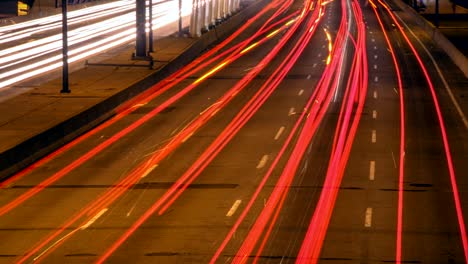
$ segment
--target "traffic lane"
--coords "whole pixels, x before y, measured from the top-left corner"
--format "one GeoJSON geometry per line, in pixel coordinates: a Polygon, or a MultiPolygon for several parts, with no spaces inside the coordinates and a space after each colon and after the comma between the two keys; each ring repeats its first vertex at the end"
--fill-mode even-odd
{"type": "MultiPolygon", "coordinates": [[[[352,61],[354,47],[348,43],[344,65],[340,70],[342,79],[326,114],[310,144],[300,165],[290,187],[282,209],[278,215],[278,219],[274,226],[262,252],[253,251],[253,254],[259,254],[259,260],[263,263],[277,263],[280,259],[282,263],[291,263],[295,261],[303,240],[322,189],[323,182],[328,166],[337,121],[348,76],[352,61]]],[[[332,33],[332,38],[336,37],[334,35],[341,20],[341,6],[339,2],[333,2],[328,5],[327,15],[324,18],[322,26],[332,33]]],[[[323,49],[318,55],[323,58],[326,58],[328,51],[323,49]]],[[[304,54],[311,51],[314,48],[310,47],[304,54]]],[[[313,76],[312,78],[317,80],[321,76],[313,76]]],[[[274,188],[274,185],[269,185],[268,189],[274,188]]],[[[324,43],[326,48],[328,43],[324,43]]]]}
{"type": "MultiPolygon", "coordinates": [[[[437,263],[454,261],[456,263],[465,261],[458,225],[449,175],[439,126],[434,106],[424,79],[420,77],[414,77],[414,70],[412,75],[406,75],[406,82],[408,88],[405,92],[406,113],[407,125],[405,159],[405,192],[403,216],[403,259],[421,261],[425,263],[437,263]]],[[[406,70],[415,69],[417,66],[409,60],[403,66],[406,70]]]]}
{"type": "MultiPolygon", "coordinates": [[[[89,203],[101,195],[107,188],[111,188],[117,181],[129,173],[131,169],[144,160],[147,155],[157,149],[165,142],[172,137],[172,133],[185,126],[188,118],[208,107],[211,103],[205,96],[192,96],[188,98],[189,102],[181,102],[184,106],[172,111],[180,116],[165,114],[150,121],[138,130],[101,153],[94,158],[61,179],[9,213],[0,218],[0,223],[3,238],[1,247],[6,255],[21,255],[25,252],[37,241],[57,228],[61,226],[63,222],[89,203]],[[201,102],[197,111],[193,110],[198,98],[201,102]],[[28,236],[28,240],[23,239],[28,236]]],[[[50,176],[55,171],[48,167],[44,167],[39,171],[29,175],[9,188],[2,190],[2,197],[9,202],[22,193],[33,188],[46,177],[50,176]]],[[[55,161],[50,163],[49,166],[61,168],[69,164],[70,160],[65,156],[79,157],[81,153],[77,155],[72,151],[65,154],[55,161]]],[[[90,149],[95,145],[87,142],[78,148],[77,152],[84,148],[90,149]]],[[[229,87],[232,80],[217,82],[225,84],[219,87],[229,87]]],[[[103,140],[107,137],[101,134],[96,136],[98,142],[103,140]]],[[[141,112],[135,114],[132,119],[142,114],[141,112]]],[[[221,93],[221,89],[216,93],[221,93]]]]}
{"type": "MultiPolygon", "coordinates": [[[[282,110],[277,113],[270,111],[255,116],[202,174],[194,183],[162,217],[153,216],[110,258],[109,262],[125,262],[131,260],[144,263],[157,261],[172,262],[188,261],[197,262],[207,262],[211,257],[232,223],[230,217],[226,215],[237,200],[241,200],[240,210],[264,173],[265,167],[270,161],[274,147],[278,148],[280,144],[275,138],[280,125],[276,122],[270,122],[273,114],[278,121],[285,120],[283,125],[287,125],[293,117],[288,115],[289,106],[288,102],[283,95],[279,100],[274,100],[269,108],[282,110]],[[154,224],[161,226],[152,233],[145,231],[154,224]],[[267,164],[261,165],[264,155],[268,155],[267,164]]],[[[124,198],[122,203],[119,202],[109,215],[103,218],[105,228],[101,231],[100,222],[95,225],[96,230],[90,229],[92,233],[91,237],[113,237],[112,241],[116,239],[115,235],[120,235],[122,231],[112,227],[121,226],[129,227],[121,222],[123,217],[133,208],[131,203],[137,199],[133,196],[124,198]],[[120,209],[125,204],[124,209],[120,209]]],[[[161,164],[148,178],[156,186],[159,182],[159,175],[166,175],[165,168],[171,169],[176,162],[179,167],[182,162],[178,157],[187,153],[187,149],[192,149],[199,145],[200,138],[205,138],[207,134],[213,134],[207,129],[203,128],[200,132],[193,136],[172,156],[161,164]]],[[[139,215],[144,211],[146,198],[153,202],[157,196],[151,197],[148,189],[144,195],[140,189],[139,203],[131,214],[139,215]]],[[[108,244],[92,246],[101,255],[108,244]]],[[[63,252],[60,247],[57,251],[58,258],[69,253],[63,252]]],[[[235,237],[236,241],[241,240],[242,229],[235,237]]],[[[292,96],[297,97],[297,91],[287,91],[292,96]]],[[[80,245],[84,242],[77,237],[79,242],[69,244],[80,245]]],[[[260,199],[259,210],[264,200],[260,199]]],[[[218,115],[223,115],[225,111],[220,111],[218,115]]],[[[280,136],[281,140],[286,134],[280,136]]]]}
{"type": "Polygon", "coordinates": [[[320,257],[320,263],[329,263],[339,261],[345,263],[394,261],[395,257],[397,209],[398,168],[399,146],[399,101],[397,92],[398,86],[392,59],[387,49],[385,40],[371,8],[363,5],[363,13],[365,17],[367,32],[367,42],[369,81],[368,91],[363,112],[338,195],[320,257]]]}
{"type": "MultiPolygon", "coordinates": [[[[427,83],[414,57],[406,46],[402,46],[397,55],[404,73],[405,101],[405,108],[407,131],[405,157],[405,185],[403,215],[403,260],[416,260],[431,263],[452,262],[464,262],[464,255],[458,227],[457,215],[454,209],[453,192],[440,190],[451,190],[451,186],[441,133],[432,97],[427,83]]],[[[400,34],[392,33],[394,41],[402,42],[400,34]]],[[[431,65],[423,54],[424,65],[431,65]]],[[[441,86],[436,85],[436,89],[440,91],[441,86]]],[[[417,51],[422,54],[420,46],[417,51]]]]}
{"type": "MultiPolygon", "coordinates": [[[[61,185],[71,184],[72,186],[76,184],[74,181],[73,183],[67,182],[69,183],[65,182],[62,184],[61,185]]],[[[123,148],[119,149],[118,149],[114,152],[116,153],[111,153],[113,154],[121,152],[121,151],[123,148]]],[[[225,85],[218,85],[220,84],[219,80],[218,83],[217,87],[222,87],[225,85]]],[[[133,144],[129,142],[127,142],[123,144],[132,145],[133,145],[133,144]]],[[[190,113],[196,112],[197,111],[193,111],[193,108],[190,112],[189,110],[190,113]]],[[[148,144],[148,142],[143,142],[144,145],[148,144]]],[[[137,138],[141,138],[141,137],[137,135],[137,138]]],[[[213,94],[211,91],[211,95],[213,94]]],[[[150,129],[149,131],[151,131],[150,129]]],[[[151,133],[153,133],[152,131],[151,133]]]]}
{"type": "MultiPolygon", "coordinates": [[[[447,55],[445,52],[433,44],[431,37],[421,33],[414,29],[412,33],[409,29],[410,34],[408,34],[413,43],[416,43],[415,47],[424,61],[429,75],[434,85],[436,94],[439,102],[446,129],[450,150],[455,171],[456,181],[460,197],[462,212],[465,223],[468,218],[468,196],[465,190],[468,185],[468,179],[464,176],[468,170],[468,166],[466,162],[468,155],[468,123],[466,123],[468,108],[468,101],[465,95],[468,80],[460,70],[447,55]],[[438,64],[434,67],[433,59],[438,64]],[[426,50],[430,51],[430,55],[427,54],[426,50]],[[424,46],[423,48],[419,43],[420,41],[424,46]]],[[[411,26],[412,20],[405,22],[411,26]]]]}
{"type": "MultiPolygon", "coordinates": [[[[247,137],[249,141],[243,144],[235,143],[229,144],[227,148],[230,146],[234,146],[241,149],[235,150],[225,150],[221,153],[233,153],[235,158],[233,163],[233,158],[231,154],[226,162],[229,164],[246,164],[250,172],[257,162],[251,162],[259,160],[256,167],[263,168],[263,167],[259,165],[265,154],[261,155],[257,153],[255,155],[249,154],[252,151],[262,150],[245,146],[251,146],[264,145],[259,143],[261,138],[268,141],[268,137],[264,137],[261,135],[263,130],[268,131],[272,143],[277,134],[278,126],[271,122],[271,116],[282,116],[279,114],[272,113],[270,111],[258,120],[252,120],[245,128],[251,132],[245,132],[249,135],[247,137]],[[256,127],[252,129],[248,128],[250,124],[256,127]],[[240,163],[235,161],[240,158],[240,163]],[[275,129],[267,129],[270,127],[275,129]],[[250,156],[256,156],[254,158],[250,156]]],[[[190,209],[190,214],[185,213],[188,209],[185,208],[196,208],[195,212],[202,214],[204,213],[209,215],[211,212],[215,214],[207,219],[216,219],[216,215],[220,215],[222,220],[224,212],[220,214],[216,208],[221,206],[211,206],[210,203],[219,202],[222,206],[222,208],[226,209],[226,200],[216,192],[218,192],[215,187],[214,189],[203,190],[198,194],[197,199],[184,198],[190,193],[200,189],[190,189],[187,193],[187,195],[183,195],[177,203],[173,206],[174,210],[167,212],[167,217],[177,214],[177,219],[181,219],[184,221],[195,221],[192,225],[197,226],[197,221],[198,217],[193,215],[192,211],[190,209]],[[180,211],[177,208],[180,202],[183,206],[184,210],[180,211]],[[206,194],[209,198],[199,198],[205,196],[206,194]],[[186,204],[186,199],[191,203],[186,204]],[[188,215],[190,215],[190,219],[186,219],[188,215]],[[210,192],[214,192],[216,194],[210,194],[210,192]],[[194,202],[198,205],[193,205],[194,202]],[[214,197],[218,199],[213,199],[214,197]]],[[[117,251],[116,254],[111,257],[110,261],[112,262],[115,257],[116,262],[125,260],[121,258],[134,259],[141,256],[144,257],[145,253],[138,253],[142,250],[136,246],[132,241],[142,241],[147,234],[143,231],[146,224],[139,230],[123,245],[121,250],[117,251]],[[131,252],[137,252],[136,255],[129,253],[131,252]],[[132,249],[126,250],[127,247],[132,249]]],[[[225,180],[221,181],[222,184],[232,185],[232,179],[245,180],[250,181],[254,180],[258,181],[260,179],[253,177],[252,173],[246,173],[244,168],[240,173],[237,169],[233,175],[228,171],[223,171],[223,175],[219,175],[219,173],[212,173],[220,177],[227,176],[231,181],[225,180]],[[241,178],[240,176],[245,176],[241,178]]],[[[288,102],[286,101],[283,95],[278,101],[275,100],[269,108],[275,109],[283,109],[283,114],[285,118],[289,118],[289,107],[278,107],[288,102]]],[[[180,150],[180,154],[185,152],[182,148],[193,148],[193,146],[189,145],[192,140],[195,140],[202,135],[204,128],[198,134],[193,135],[180,150]]],[[[177,259],[181,258],[185,260],[184,256],[193,256],[197,255],[196,253],[186,254],[171,254],[171,258],[175,258],[177,259]]],[[[285,88],[286,92],[290,93],[293,98],[299,97],[299,91],[291,91],[294,90],[285,88]]],[[[153,252],[174,252],[173,250],[165,248],[158,250],[153,250],[153,252]]],[[[174,241],[184,241],[184,236],[180,237],[175,237],[173,234],[171,238],[174,241]]],[[[158,246],[170,245],[173,242],[158,241],[158,246]]],[[[155,172],[164,169],[165,160],[157,169],[155,172]]],[[[163,254],[149,254],[154,257],[168,257],[163,254]]],[[[251,189],[255,186],[250,183],[247,191],[251,193],[251,189]]],[[[203,174],[200,179],[200,182],[206,172],[209,175],[210,166],[203,174]]],[[[227,188],[224,192],[231,190],[240,190],[240,188],[227,188]]],[[[219,233],[215,231],[215,235],[218,235],[218,242],[224,237],[219,237],[219,233]]],[[[213,165],[215,171],[219,171],[219,166],[213,165]]],[[[223,110],[215,116],[220,116],[226,110],[223,110]]],[[[168,164],[174,164],[173,160],[167,160],[168,164]]],[[[291,87],[291,82],[285,85],[287,87],[291,87]]],[[[210,231],[202,230],[205,235],[210,231]]],[[[197,249],[189,252],[201,252],[197,249]]],[[[198,180],[193,184],[197,187],[198,180]]],[[[193,231],[196,233],[200,233],[202,231],[193,231]]],[[[177,220],[172,220],[171,222],[177,222],[177,220]]],[[[216,249],[210,248],[213,252],[216,249]]],[[[261,115],[260,113],[254,117],[261,115]]],[[[207,244],[204,246],[208,246],[211,244],[207,244]]],[[[236,234],[236,239],[239,238],[236,234]]],[[[154,245],[154,242],[149,244],[154,245]]],[[[178,154],[174,154],[175,157],[178,154]]],[[[209,184],[203,186],[209,186],[209,184]]],[[[166,217],[166,213],[165,215],[162,217],[166,217]]],[[[222,224],[225,221],[221,221],[222,224]]],[[[98,237],[99,235],[94,236],[98,237]]]]}

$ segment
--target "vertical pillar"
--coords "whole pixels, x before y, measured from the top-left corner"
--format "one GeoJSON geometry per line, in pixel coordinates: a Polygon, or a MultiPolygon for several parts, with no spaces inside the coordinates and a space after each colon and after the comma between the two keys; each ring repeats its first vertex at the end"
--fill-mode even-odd
{"type": "Polygon", "coordinates": [[[178,23],[178,33],[181,38],[182,34],[182,0],[178,0],[178,14],[179,18],[178,23]]]}
{"type": "Polygon", "coordinates": [[[62,71],[62,88],[61,93],[70,93],[68,75],[68,36],[67,15],[67,0],[62,0],[62,46],[63,44],[62,53],[63,64],[62,71]]]}
{"type": "Polygon", "coordinates": [[[136,0],[136,48],[135,57],[146,57],[146,34],[145,30],[146,14],[146,7],[145,0],[136,0]]]}
{"type": "Polygon", "coordinates": [[[211,21],[211,17],[212,9],[211,0],[205,0],[205,7],[206,5],[205,11],[206,9],[205,16],[205,22],[204,22],[206,29],[209,29],[210,27],[211,21]]]}
{"type": "Polygon", "coordinates": [[[195,26],[196,20],[195,18],[196,14],[196,0],[192,0],[192,11],[190,17],[190,21],[189,32],[191,36],[195,36],[195,32],[196,24],[195,26]]]}
{"type": "Polygon", "coordinates": [[[152,22],[153,14],[153,4],[152,0],[149,0],[149,34],[148,39],[149,37],[149,44],[148,42],[149,47],[148,52],[149,53],[148,55],[154,51],[153,48],[153,24],[152,26],[153,20],[152,22]]]}
{"type": "Polygon", "coordinates": [[[206,1],[204,0],[200,0],[200,20],[199,18],[200,26],[200,32],[203,32],[207,30],[205,22],[206,18],[206,1]]]}
{"type": "Polygon", "coordinates": [[[228,14],[228,0],[222,0],[223,2],[223,18],[227,18],[228,14]]]}

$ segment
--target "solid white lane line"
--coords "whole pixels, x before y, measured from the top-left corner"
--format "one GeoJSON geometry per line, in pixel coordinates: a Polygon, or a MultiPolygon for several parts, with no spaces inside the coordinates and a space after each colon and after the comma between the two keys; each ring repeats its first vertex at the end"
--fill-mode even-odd
{"type": "Polygon", "coordinates": [[[378,76],[377,75],[374,79],[374,82],[378,82],[379,80],[378,76]]]}
{"type": "Polygon", "coordinates": [[[268,155],[264,155],[259,162],[256,168],[259,169],[263,168],[266,164],[268,159],[268,155]]]}
{"type": "Polygon", "coordinates": [[[376,100],[378,98],[377,91],[374,91],[373,96],[376,100]]]}
{"type": "Polygon", "coordinates": [[[374,109],[372,115],[373,119],[376,119],[377,117],[377,111],[375,110],[374,109]]]}
{"type": "Polygon", "coordinates": [[[372,143],[376,143],[376,130],[372,130],[372,143]]]}
{"type": "Polygon", "coordinates": [[[369,179],[373,181],[375,178],[375,161],[370,161],[369,179]]]}
{"type": "Polygon", "coordinates": [[[300,97],[303,93],[304,91],[305,90],[301,89],[298,94],[300,97]]]}
{"type": "Polygon", "coordinates": [[[288,116],[294,115],[295,113],[295,108],[293,107],[291,108],[290,109],[288,113],[288,116]]]}
{"type": "Polygon", "coordinates": [[[85,224],[83,226],[82,225],[80,229],[83,230],[89,227],[90,226],[99,218],[109,209],[107,208],[105,208],[103,209],[99,212],[85,224]]]}
{"type": "Polygon", "coordinates": [[[282,127],[280,127],[274,138],[276,140],[278,140],[281,135],[283,132],[285,128],[283,125],[282,127]]]}
{"type": "Polygon", "coordinates": [[[372,207],[371,209],[370,207],[366,209],[365,216],[365,227],[371,227],[372,223],[372,207]]]}
{"type": "Polygon", "coordinates": [[[236,200],[230,209],[227,213],[226,215],[227,217],[231,217],[235,212],[238,208],[241,203],[241,200],[236,200]]]}

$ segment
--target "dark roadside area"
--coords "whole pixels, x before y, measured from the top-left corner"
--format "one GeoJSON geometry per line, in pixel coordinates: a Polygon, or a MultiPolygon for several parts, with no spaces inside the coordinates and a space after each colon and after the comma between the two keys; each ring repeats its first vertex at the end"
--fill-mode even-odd
{"type": "MultiPolygon", "coordinates": [[[[468,58],[468,14],[439,14],[439,25],[438,29],[468,58]]],[[[423,14],[422,16],[428,21],[433,24],[435,24],[436,18],[435,14],[423,14]]]]}

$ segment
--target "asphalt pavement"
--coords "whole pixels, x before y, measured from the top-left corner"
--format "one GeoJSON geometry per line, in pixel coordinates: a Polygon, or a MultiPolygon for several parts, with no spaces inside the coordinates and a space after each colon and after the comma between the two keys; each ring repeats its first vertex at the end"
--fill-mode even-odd
{"type": "MultiPolygon", "coordinates": [[[[292,158],[293,144],[285,148],[285,153],[275,166],[270,168],[290,136],[297,143],[298,133],[292,133],[308,102],[313,95],[327,66],[328,46],[327,32],[336,40],[342,17],[341,1],[327,3],[325,15],[300,57],[282,81],[240,129],[229,138],[230,127],[244,107],[263,89],[263,85],[287,57],[309,28],[302,25],[275,57],[245,86],[233,92],[231,88],[249,76],[251,71],[264,66],[259,62],[268,56],[288,32],[279,30],[259,46],[249,46],[248,54],[223,64],[211,63],[201,71],[190,74],[170,89],[156,97],[133,103],[135,110],[121,117],[114,112],[119,119],[106,125],[55,157],[2,188],[0,199],[0,263],[41,260],[45,263],[93,263],[112,249],[106,263],[209,263],[241,216],[245,217],[240,223],[218,258],[217,263],[231,262],[240,256],[239,249],[250,235],[276,188],[289,190],[266,227],[252,252],[245,256],[249,263],[255,259],[260,263],[295,263],[321,194],[328,188],[324,186],[331,155],[335,150],[335,137],[343,102],[349,92],[346,88],[354,61],[355,41],[349,39],[343,52],[343,63],[337,70],[342,76],[328,108],[303,156],[292,158]],[[291,184],[277,186],[283,172],[293,158],[301,161],[291,184]],[[149,210],[170,192],[184,191],[165,211],[149,210]],[[245,208],[270,169],[272,173],[249,210],[243,215],[245,208]],[[192,182],[176,185],[188,171],[197,176],[192,182]],[[213,147],[214,141],[223,136],[220,147],[213,147]],[[207,167],[192,170],[193,165],[205,163],[207,167]],[[212,149],[216,154],[210,157],[204,153],[212,149]],[[213,110],[228,101],[220,110],[213,110]]],[[[396,261],[399,198],[400,96],[392,57],[371,5],[361,3],[366,29],[366,44],[369,82],[364,107],[325,237],[318,263],[392,263],[396,261]]],[[[402,263],[465,263],[465,257],[454,200],[453,187],[447,165],[442,135],[430,89],[415,57],[391,19],[379,8],[402,74],[405,109],[405,174],[403,189],[402,263]]],[[[447,129],[462,208],[468,204],[466,170],[468,133],[435,67],[421,45],[415,44],[434,82],[447,129]]],[[[123,87],[146,74],[157,74],[154,70],[139,68],[107,69],[107,76],[100,67],[88,67],[72,78],[96,76],[90,91],[112,86],[123,87]]],[[[410,39],[414,44],[417,36],[438,59],[443,75],[456,76],[447,80],[463,110],[468,106],[461,95],[466,93],[466,79],[442,52],[433,46],[430,39],[418,30],[410,39]]],[[[225,51],[257,32],[277,8],[272,8],[220,52],[225,51]]],[[[193,44],[189,38],[184,45],[176,38],[168,38],[166,48],[176,57],[193,44]]],[[[75,103],[83,108],[103,98],[80,90],[75,103]]],[[[273,21],[293,15],[302,7],[302,2],[296,1],[273,21]]],[[[357,36],[357,26],[351,15],[350,35],[357,36]]],[[[68,96],[53,96],[54,100],[64,101],[68,96]]],[[[179,79],[164,79],[166,86],[179,79]]],[[[40,125],[48,122],[34,118],[40,125]]],[[[284,24],[287,19],[263,35],[284,24]]],[[[35,113],[40,104],[27,113],[35,113]]],[[[30,92],[20,96],[31,98],[30,92]]],[[[57,85],[48,88],[51,94],[57,85]]],[[[302,120],[299,130],[307,123],[302,120]]],[[[347,9],[352,15],[350,4],[347,9]]]]}

